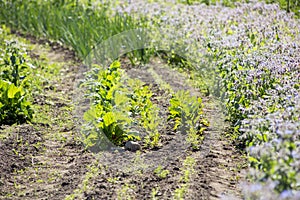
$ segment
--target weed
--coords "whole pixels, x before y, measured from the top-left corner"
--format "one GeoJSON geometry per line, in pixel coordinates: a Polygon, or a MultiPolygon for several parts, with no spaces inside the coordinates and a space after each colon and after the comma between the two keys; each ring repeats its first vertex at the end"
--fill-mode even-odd
{"type": "Polygon", "coordinates": [[[155,175],[162,179],[164,179],[168,176],[169,172],[169,170],[163,170],[163,168],[160,164],[154,171],[155,175]]]}

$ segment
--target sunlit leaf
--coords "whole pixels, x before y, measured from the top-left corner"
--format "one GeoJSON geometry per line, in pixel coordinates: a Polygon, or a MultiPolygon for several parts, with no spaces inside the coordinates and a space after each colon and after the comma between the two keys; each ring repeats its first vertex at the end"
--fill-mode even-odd
{"type": "Polygon", "coordinates": [[[8,92],[8,98],[14,98],[17,92],[18,93],[20,90],[21,89],[17,87],[13,84],[12,83],[9,87],[8,92]]]}

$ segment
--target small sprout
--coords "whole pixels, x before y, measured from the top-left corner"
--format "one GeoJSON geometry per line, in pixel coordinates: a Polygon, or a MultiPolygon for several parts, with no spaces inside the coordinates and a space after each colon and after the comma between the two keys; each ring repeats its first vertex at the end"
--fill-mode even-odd
{"type": "Polygon", "coordinates": [[[169,170],[163,170],[162,166],[160,164],[154,171],[155,175],[160,178],[163,179],[164,179],[168,176],[169,172],[169,170]]]}

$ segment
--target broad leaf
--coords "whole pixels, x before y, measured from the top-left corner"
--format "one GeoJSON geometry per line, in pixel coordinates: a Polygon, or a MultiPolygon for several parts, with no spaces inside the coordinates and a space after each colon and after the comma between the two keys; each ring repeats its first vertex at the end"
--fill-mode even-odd
{"type": "Polygon", "coordinates": [[[9,87],[8,94],[8,98],[14,98],[17,92],[18,93],[20,90],[21,89],[17,87],[13,84],[12,83],[9,87]]]}
{"type": "Polygon", "coordinates": [[[106,127],[107,127],[114,123],[115,121],[114,114],[111,112],[109,112],[105,114],[103,118],[104,123],[106,127]]]}

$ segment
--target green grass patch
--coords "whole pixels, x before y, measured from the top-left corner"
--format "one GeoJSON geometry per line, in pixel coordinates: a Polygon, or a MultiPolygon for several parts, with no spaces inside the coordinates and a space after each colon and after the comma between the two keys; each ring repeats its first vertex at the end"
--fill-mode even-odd
{"type": "Polygon", "coordinates": [[[116,14],[112,15],[109,3],[95,5],[94,7],[91,1],[85,2],[77,1],[73,0],[59,1],[52,0],[48,1],[34,0],[32,1],[12,0],[2,1],[0,3],[1,10],[0,17],[1,23],[10,26],[12,29],[28,33],[37,37],[42,37],[61,42],[74,50],[79,58],[84,59],[95,45],[114,35],[130,29],[134,29],[139,26],[137,21],[132,18],[134,17],[123,14],[116,14]]]}

